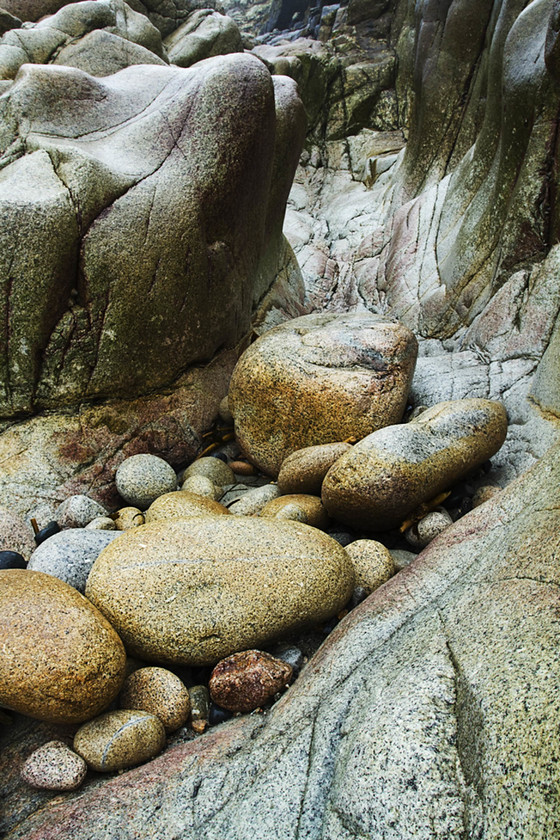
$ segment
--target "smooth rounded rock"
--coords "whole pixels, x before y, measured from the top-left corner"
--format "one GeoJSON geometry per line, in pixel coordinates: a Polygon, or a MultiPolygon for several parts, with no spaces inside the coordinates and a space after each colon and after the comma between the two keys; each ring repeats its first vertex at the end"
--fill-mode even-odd
{"type": "Polygon", "coordinates": [[[186,479],[182,485],[182,490],[217,501],[221,496],[223,492],[222,487],[216,486],[208,477],[201,475],[191,475],[186,479]]]}
{"type": "Polygon", "coordinates": [[[77,528],[83,528],[94,519],[97,517],[103,517],[107,515],[106,509],[96,501],[82,494],[78,494],[70,497],[60,504],[55,512],[54,518],[62,529],[77,528]]]}
{"type": "Polygon", "coordinates": [[[271,500],[261,509],[260,516],[265,517],[292,519],[322,530],[328,527],[329,519],[326,511],[319,497],[305,494],[288,494],[271,500]]]}
{"type": "Polygon", "coordinates": [[[55,723],[79,723],[92,717],[107,707],[119,691],[125,675],[125,652],[121,641],[114,629],[97,609],[76,590],[54,577],[37,571],[21,570],[0,570],[0,705],[29,716],[55,723]]]}
{"type": "Polygon", "coordinates": [[[209,683],[210,696],[214,702],[226,710],[234,712],[248,712],[263,705],[290,682],[292,675],[292,667],[286,662],[259,650],[248,650],[236,653],[219,662],[213,670],[209,683]]]}
{"type": "Polygon", "coordinates": [[[196,516],[219,515],[229,515],[230,511],[218,502],[213,500],[185,490],[181,490],[164,495],[155,500],[146,512],[145,517],[146,523],[152,523],[157,521],[196,516]]]}
{"type": "Polygon", "coordinates": [[[270,501],[277,498],[281,495],[279,488],[276,484],[268,484],[251,489],[242,495],[240,499],[232,504],[229,509],[232,514],[241,515],[254,515],[260,513],[266,504],[270,501]]]}
{"type": "Polygon", "coordinates": [[[414,552],[401,549],[390,549],[394,564],[395,572],[399,572],[415,560],[418,555],[414,552]]]}
{"type": "Polygon", "coordinates": [[[7,550],[2,550],[0,553],[0,569],[27,569],[27,563],[22,555],[18,552],[7,550]]]}
{"type": "Polygon", "coordinates": [[[161,720],[167,733],[174,731],[186,723],[191,710],[189,693],[183,682],[173,673],[167,669],[156,667],[145,667],[137,670],[125,679],[119,699],[120,708],[142,710],[155,715],[161,720]]]}
{"type": "Polygon", "coordinates": [[[227,425],[233,425],[233,417],[229,408],[229,399],[227,395],[220,402],[218,410],[219,416],[222,422],[227,425]]]}
{"type": "Polygon", "coordinates": [[[114,520],[115,528],[120,531],[124,531],[144,524],[144,515],[140,509],[136,507],[128,506],[117,510],[114,520]]]}
{"type": "Polygon", "coordinates": [[[86,581],[93,564],[102,550],[113,540],[120,535],[116,532],[112,532],[77,528],[62,531],[41,544],[32,555],[28,564],[28,569],[45,573],[51,575],[61,580],[83,593],[85,589],[86,581]]]}
{"type": "Polygon", "coordinates": [[[408,543],[414,548],[421,549],[425,547],[436,537],[452,524],[453,520],[449,514],[445,509],[441,508],[430,512],[416,523],[409,527],[405,533],[405,537],[408,543]]]}
{"type": "Polygon", "coordinates": [[[118,468],[115,477],[115,481],[117,489],[122,498],[130,505],[144,510],[148,508],[156,498],[175,489],[177,485],[177,478],[174,470],[167,462],[156,456],[148,454],[139,454],[127,458],[118,468]]]}
{"type": "Polygon", "coordinates": [[[499,493],[501,492],[502,488],[494,485],[483,485],[476,490],[472,498],[472,507],[475,508],[495,497],[499,493]]]}
{"type": "Polygon", "coordinates": [[[163,724],[157,716],[143,711],[121,710],[109,712],[85,724],[79,729],[74,738],[73,748],[86,762],[90,767],[99,772],[110,772],[128,768],[144,762],[158,755],[165,745],[166,738],[163,724]]]}
{"type": "Polygon", "coordinates": [[[236,437],[246,456],[265,473],[276,476],[285,458],[293,452],[309,446],[363,437],[382,427],[399,421],[403,413],[416,361],[417,343],[413,333],[406,327],[373,314],[352,314],[318,313],[291,320],[266,332],[243,353],[233,373],[229,393],[229,405],[234,417],[236,437]]]}
{"type": "Polygon", "coordinates": [[[87,595],[117,628],[131,654],[148,661],[202,665],[213,665],[220,659],[240,650],[261,646],[305,625],[315,625],[337,613],[350,598],[354,585],[354,576],[351,564],[343,548],[320,531],[298,523],[249,517],[222,516],[158,521],[127,532],[99,556],[88,579],[87,595]]]}
{"type": "Polygon", "coordinates": [[[73,751],[63,741],[53,740],[40,747],[29,756],[22,767],[21,774],[23,781],[35,788],[44,790],[61,791],[68,791],[78,789],[83,782],[87,773],[87,765],[83,758],[73,751]]]}
{"type": "Polygon", "coordinates": [[[430,500],[484,462],[501,447],[507,433],[507,415],[501,402],[482,399],[466,399],[439,403],[411,422],[380,429],[362,440],[332,466],[323,482],[322,499],[330,516],[349,525],[373,531],[388,530],[398,525],[422,503],[430,500]]]}
{"type": "Polygon", "coordinates": [[[369,594],[391,578],[395,572],[393,559],[388,549],[380,543],[374,540],[361,539],[353,542],[346,546],[346,551],[351,561],[355,571],[356,585],[361,587],[369,594]]]}
{"type": "Polygon", "coordinates": [[[85,526],[85,530],[93,530],[112,531],[116,530],[116,526],[115,522],[111,517],[105,516],[100,516],[92,520],[85,526]]]}
{"type": "Polygon", "coordinates": [[[184,473],[184,480],[195,475],[200,475],[207,478],[218,486],[227,486],[235,483],[235,475],[228,465],[218,458],[209,457],[202,457],[196,460],[187,467],[184,473]]]}
{"type": "Polygon", "coordinates": [[[300,493],[315,495],[320,495],[322,483],[326,474],[335,461],[352,448],[350,444],[342,442],[308,447],[298,450],[287,457],[283,462],[278,475],[278,486],[283,494],[300,493]]]}
{"type": "Polygon", "coordinates": [[[15,551],[23,555],[27,561],[36,547],[32,528],[22,519],[6,508],[0,507],[0,550],[8,550],[15,551]]]}

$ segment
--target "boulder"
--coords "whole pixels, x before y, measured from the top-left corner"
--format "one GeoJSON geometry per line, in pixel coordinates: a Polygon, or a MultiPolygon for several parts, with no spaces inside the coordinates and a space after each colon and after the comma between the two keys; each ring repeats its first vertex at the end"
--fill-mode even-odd
{"type": "Polygon", "coordinates": [[[337,613],[350,597],[354,583],[352,570],[345,552],[336,542],[317,530],[298,523],[232,516],[202,517],[172,520],[141,526],[124,534],[100,555],[88,578],[87,597],[100,609],[122,636],[129,653],[147,661],[207,665],[240,650],[258,646],[300,627],[320,622],[337,613]]]}
{"type": "Polygon", "coordinates": [[[108,544],[119,535],[119,531],[95,530],[90,530],[83,528],[69,528],[54,535],[39,545],[31,556],[27,568],[33,571],[41,572],[58,578],[82,593],[84,592],[88,575],[97,557],[108,544]]]}
{"type": "Polygon", "coordinates": [[[243,52],[243,44],[240,32],[233,19],[210,9],[203,9],[192,12],[183,24],[164,40],[164,44],[170,62],[182,67],[188,67],[199,61],[212,56],[223,55],[238,52],[243,52]]]}
{"type": "Polygon", "coordinates": [[[283,462],[278,475],[278,486],[283,494],[299,493],[315,495],[320,495],[322,483],[329,469],[340,456],[351,450],[351,445],[347,443],[332,443],[308,447],[292,453],[283,462]]]}
{"type": "Polygon", "coordinates": [[[147,523],[165,520],[197,516],[220,515],[229,515],[229,510],[217,501],[185,490],[164,494],[154,501],[145,514],[145,522],[147,523]]]}
{"type": "Polygon", "coordinates": [[[384,428],[363,439],[333,465],[325,477],[322,488],[322,499],[329,514],[340,521],[371,531],[384,531],[398,525],[423,502],[427,502],[462,478],[497,452],[506,438],[507,416],[501,402],[480,399],[466,399],[439,403],[408,423],[384,428]]]}
{"type": "Polygon", "coordinates": [[[74,589],[56,578],[38,571],[14,570],[0,572],[0,646],[4,653],[0,660],[0,705],[41,720],[62,723],[79,723],[92,717],[107,707],[117,694],[125,677],[125,653],[122,643],[113,628],[93,605],[74,589]]]}
{"type": "Polygon", "coordinates": [[[382,427],[399,421],[403,414],[416,360],[417,344],[413,334],[404,326],[370,314],[343,314],[322,313],[305,316],[272,329],[251,345],[241,357],[233,373],[229,395],[230,408],[234,417],[236,438],[248,458],[267,474],[277,475],[284,459],[293,452],[308,446],[341,441],[351,437],[359,439],[382,427]]]}

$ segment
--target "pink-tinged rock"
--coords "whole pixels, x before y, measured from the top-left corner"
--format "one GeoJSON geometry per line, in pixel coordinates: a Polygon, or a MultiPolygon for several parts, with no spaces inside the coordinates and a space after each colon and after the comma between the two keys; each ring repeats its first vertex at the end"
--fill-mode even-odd
{"type": "Polygon", "coordinates": [[[249,712],[263,705],[290,682],[292,675],[292,669],[290,665],[264,652],[257,650],[249,650],[234,654],[219,662],[213,669],[209,684],[210,694],[213,701],[223,708],[233,712],[249,712]]]}

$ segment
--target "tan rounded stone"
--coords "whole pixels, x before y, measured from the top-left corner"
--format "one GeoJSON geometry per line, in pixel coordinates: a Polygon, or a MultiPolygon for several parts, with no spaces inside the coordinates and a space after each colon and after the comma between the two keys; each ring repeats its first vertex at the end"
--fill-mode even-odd
{"type": "Polygon", "coordinates": [[[78,723],[92,717],[108,706],[120,689],[125,674],[125,652],[121,641],[114,629],[93,605],[71,586],[48,574],[26,570],[8,570],[0,572],[0,704],[34,718],[56,723],[78,723]]]}
{"type": "Polygon", "coordinates": [[[184,480],[194,475],[201,475],[207,477],[217,486],[227,486],[235,483],[235,477],[233,472],[229,466],[225,462],[218,458],[207,456],[209,457],[202,457],[196,460],[188,466],[184,473],[184,480]]]}
{"type": "Polygon", "coordinates": [[[278,475],[278,486],[283,494],[300,493],[315,495],[320,495],[322,483],[326,474],[335,461],[352,448],[349,443],[341,442],[313,446],[298,450],[287,457],[283,462],[278,475]]]}
{"type": "Polygon", "coordinates": [[[115,522],[111,517],[106,516],[104,517],[97,517],[90,522],[85,526],[85,530],[117,530],[115,522]]]}
{"type": "Polygon", "coordinates": [[[430,500],[462,478],[493,455],[504,442],[507,430],[507,416],[502,403],[481,399],[466,399],[439,403],[421,414],[418,418],[408,423],[388,427],[377,431],[362,440],[332,466],[323,482],[322,499],[330,516],[350,525],[374,531],[386,530],[398,525],[423,502],[430,500]]]}
{"type": "Polygon", "coordinates": [[[201,475],[190,475],[184,482],[181,489],[197,495],[217,501],[221,496],[224,488],[216,486],[208,477],[201,475]]]}
{"type": "Polygon", "coordinates": [[[138,508],[128,506],[118,510],[114,519],[115,527],[118,530],[124,531],[138,526],[144,524],[144,515],[138,508]]]}
{"type": "Polygon", "coordinates": [[[74,790],[80,787],[84,780],[87,772],[87,766],[84,760],[74,752],[62,741],[53,740],[40,747],[29,756],[22,767],[21,776],[26,783],[35,788],[45,790],[65,791],[74,790]]]}
{"type": "Polygon", "coordinates": [[[137,670],[126,678],[119,699],[120,708],[127,709],[142,710],[155,715],[161,720],[167,733],[174,731],[185,724],[190,713],[191,708],[188,690],[180,679],[173,673],[167,669],[156,667],[145,667],[137,670]]]}
{"type": "Polygon", "coordinates": [[[390,551],[382,544],[374,540],[361,539],[349,544],[345,549],[353,565],[356,579],[356,585],[364,588],[368,594],[372,592],[392,577],[395,572],[394,561],[390,551]]]}
{"type": "Polygon", "coordinates": [[[161,663],[212,664],[236,651],[260,646],[300,627],[319,623],[336,614],[348,600],[354,588],[354,574],[346,552],[337,542],[316,529],[298,523],[250,517],[224,516],[207,516],[154,523],[129,531],[100,554],[88,578],[87,595],[118,628],[129,651],[140,658],[161,663]]]}
{"type": "Polygon", "coordinates": [[[268,501],[280,497],[280,492],[277,484],[269,484],[258,487],[254,487],[245,493],[235,502],[229,507],[230,513],[237,515],[250,515],[259,514],[268,501]]]}
{"type": "Polygon", "coordinates": [[[406,327],[372,314],[351,314],[319,313],[292,320],[268,331],[244,352],[235,368],[230,385],[229,404],[234,417],[236,437],[246,456],[266,473],[276,476],[285,458],[293,452],[308,446],[345,440],[351,437],[361,438],[375,430],[400,420],[403,413],[416,361],[417,343],[413,333],[406,327]]]}
{"type": "Polygon", "coordinates": [[[328,527],[329,519],[326,511],[319,497],[305,494],[289,494],[271,500],[265,504],[260,513],[262,517],[293,519],[319,529],[324,529],[328,527]]]}
{"type": "Polygon", "coordinates": [[[219,515],[230,514],[229,510],[218,502],[213,500],[185,490],[181,490],[161,496],[154,502],[146,512],[145,517],[146,523],[152,523],[157,521],[196,516],[219,515]]]}
{"type": "Polygon", "coordinates": [[[263,705],[278,692],[289,684],[292,677],[292,666],[260,650],[247,650],[235,654],[220,661],[213,670],[209,682],[210,695],[213,701],[223,708],[233,712],[249,712],[263,705]]]}
{"type": "Polygon", "coordinates": [[[86,762],[90,767],[99,772],[110,772],[128,768],[149,760],[159,754],[165,745],[166,738],[163,724],[157,716],[141,711],[122,710],[109,712],[83,725],[74,736],[73,748],[86,762]]]}

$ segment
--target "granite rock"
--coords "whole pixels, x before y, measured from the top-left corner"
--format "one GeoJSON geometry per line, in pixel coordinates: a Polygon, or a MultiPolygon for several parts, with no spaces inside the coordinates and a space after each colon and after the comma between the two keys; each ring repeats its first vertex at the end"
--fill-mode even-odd
{"type": "Polygon", "coordinates": [[[94,500],[82,494],[76,494],[65,500],[55,511],[54,518],[62,529],[75,528],[83,528],[89,524],[95,517],[107,517],[107,512],[104,507],[94,500]]]}
{"type": "Polygon", "coordinates": [[[165,730],[162,722],[157,716],[142,711],[122,710],[108,712],[84,724],[76,733],[73,744],[74,749],[86,762],[91,768],[99,772],[110,772],[125,769],[146,761],[158,755],[165,745],[165,730]]]}
{"type": "Polygon", "coordinates": [[[247,490],[237,501],[230,505],[229,509],[232,514],[241,515],[252,515],[259,514],[265,505],[270,501],[279,497],[280,493],[279,487],[275,484],[265,484],[265,485],[247,490]]]}
{"type": "Polygon", "coordinates": [[[122,498],[130,505],[145,510],[160,496],[176,489],[177,483],[177,477],[172,467],[164,460],[156,456],[148,454],[139,454],[126,459],[118,468],[115,477],[115,481],[117,489],[122,498]]]}
{"type": "Polygon", "coordinates": [[[21,777],[28,784],[35,788],[46,790],[61,791],[75,790],[81,786],[87,773],[87,766],[84,760],[74,752],[62,741],[50,741],[37,749],[26,760],[21,770],[21,777]]]}
{"type": "Polygon", "coordinates": [[[210,9],[194,10],[184,23],[165,39],[164,44],[170,62],[181,67],[189,67],[198,61],[214,56],[223,55],[238,52],[243,52],[243,44],[239,30],[233,19],[210,9]]]}
{"type": "Polygon", "coordinates": [[[340,456],[351,449],[351,445],[347,443],[332,443],[308,447],[294,452],[286,458],[283,462],[278,475],[278,486],[283,494],[300,493],[315,495],[320,495],[323,479],[330,468],[340,456]]]}
{"type": "Polygon", "coordinates": [[[103,549],[114,539],[119,536],[118,532],[101,530],[90,530],[83,528],[71,528],[54,535],[37,547],[31,556],[27,569],[48,574],[60,579],[80,592],[84,592],[88,575],[94,562],[103,549]]]}
{"type": "Polygon", "coordinates": [[[245,650],[220,661],[213,669],[209,683],[209,688],[211,699],[221,707],[233,712],[249,712],[263,705],[277,693],[288,685],[292,677],[292,667],[285,662],[259,650],[245,650]]]}
{"type": "Polygon", "coordinates": [[[198,495],[209,498],[215,501],[219,500],[219,499],[223,493],[223,488],[217,486],[208,478],[202,475],[191,475],[182,483],[182,490],[198,495]]]}
{"type": "Polygon", "coordinates": [[[118,510],[117,510],[114,516],[114,524],[117,531],[124,531],[144,524],[145,520],[144,515],[138,507],[127,506],[118,510]]]}
{"type": "Polygon", "coordinates": [[[24,522],[24,520],[6,508],[0,508],[0,550],[8,550],[15,551],[23,555],[27,561],[35,549],[35,545],[32,528],[24,522]]]}
{"type": "Polygon", "coordinates": [[[345,549],[352,563],[355,574],[356,586],[361,586],[369,594],[391,578],[395,572],[395,568],[393,558],[389,550],[382,544],[374,540],[361,539],[353,542],[346,546],[345,549]]]}
{"type": "Polygon", "coordinates": [[[229,466],[221,460],[213,457],[201,457],[188,466],[185,471],[183,476],[184,480],[196,475],[203,476],[209,479],[217,486],[227,486],[235,483],[235,475],[229,466]]]}
{"type": "Polygon", "coordinates": [[[284,519],[292,519],[322,530],[328,527],[329,519],[320,497],[301,493],[295,493],[280,496],[267,502],[260,512],[260,516],[265,517],[284,519]]]}
{"type": "Polygon", "coordinates": [[[181,490],[162,495],[151,504],[145,515],[145,523],[153,523],[158,521],[197,516],[219,515],[230,514],[229,510],[218,502],[214,500],[186,490],[181,490]]]}
{"type": "Polygon", "coordinates": [[[185,724],[189,716],[191,708],[190,704],[189,693],[183,682],[173,673],[166,669],[155,667],[145,667],[135,671],[126,678],[119,697],[119,706],[124,709],[142,710],[155,715],[160,719],[164,726],[166,733],[172,732],[185,724]]]}

